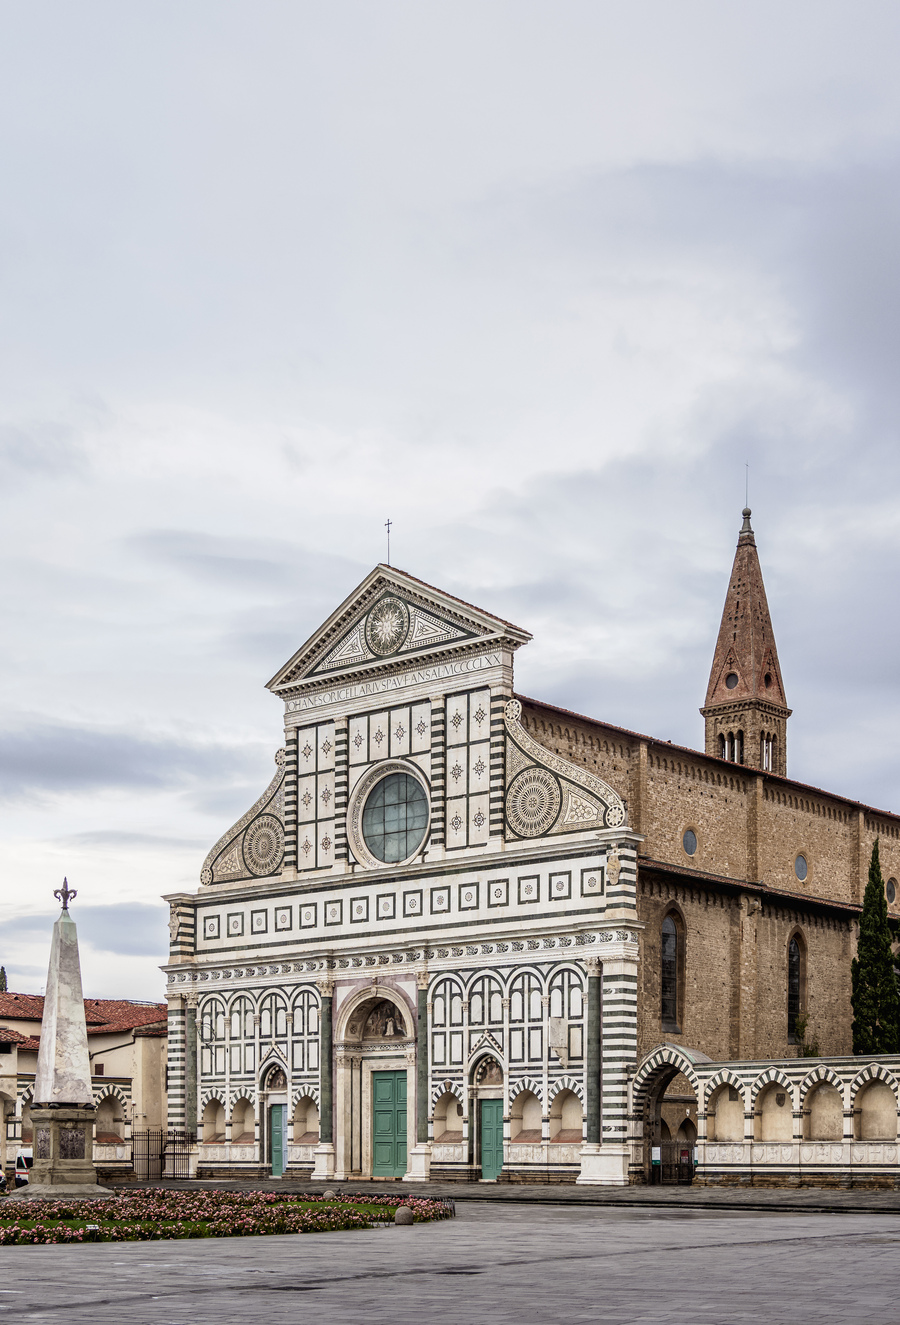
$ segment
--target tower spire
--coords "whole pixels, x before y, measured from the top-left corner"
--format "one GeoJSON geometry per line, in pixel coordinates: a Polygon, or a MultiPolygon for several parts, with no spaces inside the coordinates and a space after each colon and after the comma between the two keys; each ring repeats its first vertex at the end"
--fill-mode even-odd
{"type": "Polygon", "coordinates": [[[745,509],[711,669],[705,704],[701,711],[706,723],[706,753],[751,767],[786,775],[786,725],[791,712],[787,704],[749,508],[745,509]]]}

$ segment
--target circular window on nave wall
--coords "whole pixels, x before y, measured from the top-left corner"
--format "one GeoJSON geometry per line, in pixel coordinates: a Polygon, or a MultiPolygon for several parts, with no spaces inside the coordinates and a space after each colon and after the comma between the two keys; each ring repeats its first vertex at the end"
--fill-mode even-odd
{"type": "Polygon", "coordinates": [[[795,859],[794,866],[795,875],[800,882],[806,882],[809,870],[807,858],[802,854],[798,854],[795,859]]]}
{"type": "Polygon", "coordinates": [[[696,852],[698,843],[696,834],[693,829],[688,828],[683,835],[683,849],[688,856],[693,856],[696,852]]]}
{"type": "Polygon", "coordinates": [[[390,864],[404,862],[416,853],[427,833],[429,814],[425,790],[416,778],[404,772],[393,772],[378,781],[366,799],[362,815],[362,837],[371,855],[379,861],[390,864]]]}
{"type": "Polygon", "coordinates": [[[892,877],[886,882],[886,898],[889,904],[893,904],[895,902],[897,894],[897,880],[892,877]]]}

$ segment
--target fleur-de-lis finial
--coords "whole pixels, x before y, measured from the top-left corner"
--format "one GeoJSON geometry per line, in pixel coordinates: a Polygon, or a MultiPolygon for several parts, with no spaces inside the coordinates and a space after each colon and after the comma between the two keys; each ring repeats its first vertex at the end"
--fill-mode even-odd
{"type": "Polygon", "coordinates": [[[68,902],[77,896],[77,891],[69,888],[66,877],[64,879],[62,889],[54,890],[54,896],[61,901],[63,911],[68,911],[68,902]]]}

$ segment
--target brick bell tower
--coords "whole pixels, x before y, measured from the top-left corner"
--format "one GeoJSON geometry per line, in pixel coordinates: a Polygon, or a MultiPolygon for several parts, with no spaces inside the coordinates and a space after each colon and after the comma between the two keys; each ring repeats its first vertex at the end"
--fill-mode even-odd
{"type": "Polygon", "coordinates": [[[751,510],[745,508],[713,661],[704,708],[706,754],[786,777],[786,729],[791,710],[787,705],[755,539],[750,523],[751,510]]]}

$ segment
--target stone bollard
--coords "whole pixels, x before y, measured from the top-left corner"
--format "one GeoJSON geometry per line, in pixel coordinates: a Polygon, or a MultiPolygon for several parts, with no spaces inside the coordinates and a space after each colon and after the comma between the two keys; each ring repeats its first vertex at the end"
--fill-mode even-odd
{"type": "Polygon", "coordinates": [[[333,1190],[329,1189],[322,1193],[325,1199],[333,1200],[338,1199],[338,1193],[333,1190]]]}
{"type": "Polygon", "coordinates": [[[395,1225],[400,1226],[406,1226],[413,1225],[414,1219],[412,1210],[407,1206],[399,1206],[396,1210],[394,1218],[395,1225]]]}

